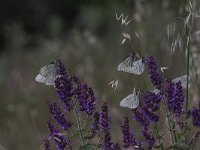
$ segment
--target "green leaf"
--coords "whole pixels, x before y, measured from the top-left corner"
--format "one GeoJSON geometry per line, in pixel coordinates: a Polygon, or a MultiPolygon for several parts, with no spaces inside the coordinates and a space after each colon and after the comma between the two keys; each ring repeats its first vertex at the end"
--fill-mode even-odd
{"type": "Polygon", "coordinates": [[[100,148],[103,146],[100,144],[95,145],[97,144],[91,144],[87,143],[89,144],[81,145],[79,148],[79,150],[88,150],[100,148]]]}

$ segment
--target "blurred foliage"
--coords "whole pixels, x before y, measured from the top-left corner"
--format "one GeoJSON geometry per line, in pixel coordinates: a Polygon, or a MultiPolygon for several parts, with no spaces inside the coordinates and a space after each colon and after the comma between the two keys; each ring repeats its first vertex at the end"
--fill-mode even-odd
{"type": "MultiPolygon", "coordinates": [[[[133,86],[140,87],[143,78],[115,71],[117,66],[131,51],[127,44],[121,45],[122,38],[121,33],[121,25],[115,18],[115,13],[123,13],[134,18],[128,27],[129,32],[133,38],[133,44],[135,49],[145,56],[150,55],[154,55],[161,66],[170,66],[170,69],[166,71],[166,74],[175,77],[186,73],[184,50],[179,50],[172,54],[172,60],[170,51],[171,45],[166,33],[168,24],[173,23],[175,17],[183,16],[187,0],[178,1],[170,0],[108,0],[95,1],[91,0],[61,0],[57,1],[53,0],[46,1],[36,0],[0,0],[0,7],[0,93],[1,97],[0,108],[0,149],[17,150],[33,150],[41,148],[43,138],[47,133],[46,123],[49,114],[46,105],[46,100],[56,100],[54,88],[35,83],[34,79],[41,67],[59,57],[63,60],[66,67],[69,71],[78,75],[84,81],[93,87],[97,95],[99,108],[102,100],[107,99],[110,108],[110,112],[114,117],[111,119],[116,123],[112,125],[114,129],[119,130],[119,124],[123,116],[129,114],[128,110],[119,107],[118,105],[121,99],[132,92],[133,86]],[[108,85],[109,81],[119,79],[119,86],[116,92],[108,85]],[[136,32],[140,35],[139,39],[133,34],[136,32]]],[[[117,141],[121,140],[118,132],[113,132],[112,137],[117,141]]],[[[181,24],[176,28],[183,28],[183,24],[181,24]]],[[[194,29],[198,30],[198,26],[194,29]]]]}

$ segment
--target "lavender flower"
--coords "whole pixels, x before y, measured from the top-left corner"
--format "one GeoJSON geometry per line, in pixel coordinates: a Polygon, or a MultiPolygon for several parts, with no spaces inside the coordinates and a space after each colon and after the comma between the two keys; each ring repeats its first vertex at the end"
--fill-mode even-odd
{"type": "Polygon", "coordinates": [[[161,98],[159,94],[157,96],[155,93],[147,91],[147,92],[144,93],[142,97],[145,107],[152,111],[156,111],[158,108],[160,104],[161,98]]]}
{"type": "Polygon", "coordinates": [[[93,116],[94,120],[94,122],[92,124],[92,128],[91,129],[93,132],[98,131],[99,131],[100,127],[99,128],[100,122],[100,114],[97,112],[95,112],[93,116]]]}
{"type": "Polygon", "coordinates": [[[153,137],[154,136],[145,131],[141,131],[145,139],[145,141],[146,141],[148,145],[148,149],[151,150],[152,148],[155,144],[155,138],[153,137]]]}
{"type": "Polygon", "coordinates": [[[149,119],[151,121],[156,123],[159,119],[159,116],[157,115],[153,112],[148,110],[147,107],[143,107],[141,112],[144,118],[149,119]]]}
{"type": "Polygon", "coordinates": [[[193,107],[191,112],[193,125],[197,127],[200,127],[200,108],[197,108],[193,107]]]}
{"type": "Polygon", "coordinates": [[[142,109],[141,108],[137,108],[133,110],[133,117],[135,121],[139,122],[142,126],[142,127],[145,131],[149,129],[150,123],[149,119],[145,116],[143,116],[142,111],[142,109]]]}
{"type": "Polygon", "coordinates": [[[46,137],[43,141],[44,146],[44,150],[50,150],[50,143],[48,139],[46,137]]]}
{"type": "Polygon", "coordinates": [[[64,66],[61,62],[60,60],[56,60],[56,75],[58,75],[67,76],[66,71],[64,66]]]}
{"type": "Polygon", "coordinates": [[[49,110],[52,116],[58,124],[59,125],[65,130],[67,130],[69,128],[70,124],[65,118],[64,114],[62,112],[60,107],[58,107],[56,103],[52,103],[49,101],[47,102],[49,109],[49,110]]]}
{"type": "Polygon", "coordinates": [[[131,142],[131,136],[129,126],[129,122],[128,117],[125,117],[124,120],[123,124],[121,125],[121,129],[123,136],[123,146],[124,148],[128,148],[130,146],[131,142]]]}
{"type": "Polygon", "coordinates": [[[73,90],[73,86],[72,81],[70,77],[71,76],[68,76],[65,70],[64,65],[62,65],[60,61],[57,61],[56,72],[56,80],[54,81],[57,95],[60,100],[65,103],[66,109],[66,110],[70,111],[72,107],[71,105],[71,101],[73,93],[72,94],[73,90]]]}
{"type": "Polygon", "coordinates": [[[66,149],[66,146],[70,146],[70,142],[57,128],[52,124],[50,120],[47,122],[48,129],[50,133],[49,139],[53,139],[54,142],[59,150],[64,150],[65,147],[66,149]]]}
{"type": "Polygon", "coordinates": [[[184,99],[183,90],[182,86],[180,81],[176,83],[174,83],[170,80],[168,79],[166,80],[165,91],[165,95],[167,102],[167,106],[170,111],[177,117],[181,115],[183,112],[184,99]]]}
{"type": "Polygon", "coordinates": [[[52,123],[49,119],[47,122],[47,126],[51,137],[54,133],[58,133],[59,131],[52,123]]]}
{"type": "Polygon", "coordinates": [[[79,103],[80,107],[80,110],[85,112],[89,115],[93,115],[94,111],[95,113],[96,97],[94,95],[94,93],[91,87],[90,89],[87,84],[83,83],[78,82],[80,83],[78,84],[76,89],[77,99],[79,103]]]}
{"type": "Polygon", "coordinates": [[[102,128],[104,135],[104,139],[103,150],[110,150],[112,145],[111,141],[110,130],[110,119],[108,115],[108,111],[107,102],[105,101],[102,106],[102,108],[100,116],[100,120],[102,127],[102,128]]]}
{"type": "Polygon", "coordinates": [[[53,142],[54,141],[56,145],[59,150],[64,150],[68,145],[69,147],[70,143],[65,136],[61,133],[56,133],[58,134],[54,134],[53,138],[53,142]]]}
{"type": "Polygon", "coordinates": [[[154,57],[152,56],[148,56],[150,57],[146,57],[145,56],[144,61],[146,64],[148,68],[148,72],[150,76],[152,84],[158,89],[160,90],[161,89],[161,85],[163,78],[161,74],[161,70],[159,66],[156,62],[154,57]]]}

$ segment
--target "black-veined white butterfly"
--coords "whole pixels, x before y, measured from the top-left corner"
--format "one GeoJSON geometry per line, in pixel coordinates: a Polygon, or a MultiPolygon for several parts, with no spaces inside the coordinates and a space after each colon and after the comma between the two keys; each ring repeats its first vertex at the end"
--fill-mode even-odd
{"type": "Polygon", "coordinates": [[[122,107],[126,107],[132,109],[134,109],[138,107],[139,105],[139,91],[136,91],[134,87],[133,93],[129,95],[122,99],[121,103],[120,101],[120,106],[122,107]]]}
{"type": "Polygon", "coordinates": [[[38,75],[36,76],[35,81],[42,83],[44,83],[46,85],[54,85],[54,82],[56,78],[56,61],[52,62],[50,64],[43,66],[40,70],[38,75]]]}
{"type": "Polygon", "coordinates": [[[144,66],[143,59],[138,57],[135,53],[131,53],[131,56],[130,56],[126,58],[118,65],[117,70],[120,71],[121,71],[133,74],[139,75],[143,73],[144,71],[144,66]]]}

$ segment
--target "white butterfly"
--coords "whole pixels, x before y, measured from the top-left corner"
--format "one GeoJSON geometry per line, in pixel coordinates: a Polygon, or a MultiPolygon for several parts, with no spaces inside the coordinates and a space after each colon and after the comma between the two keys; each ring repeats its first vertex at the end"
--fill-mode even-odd
{"type": "Polygon", "coordinates": [[[47,65],[46,65],[40,69],[39,74],[36,76],[35,81],[42,83],[44,83],[46,85],[54,85],[54,82],[56,78],[56,61],[51,63],[47,65]]]}
{"type": "Polygon", "coordinates": [[[143,59],[138,57],[139,56],[134,56],[137,55],[132,53],[131,56],[128,57],[123,60],[125,61],[123,61],[118,65],[117,70],[120,71],[127,72],[133,74],[139,75],[143,73],[144,71],[144,66],[143,59]]]}
{"type": "Polygon", "coordinates": [[[126,107],[132,109],[134,109],[138,107],[139,103],[139,92],[135,91],[135,87],[133,93],[122,99],[121,103],[120,101],[120,106],[122,107],[126,107]]]}

